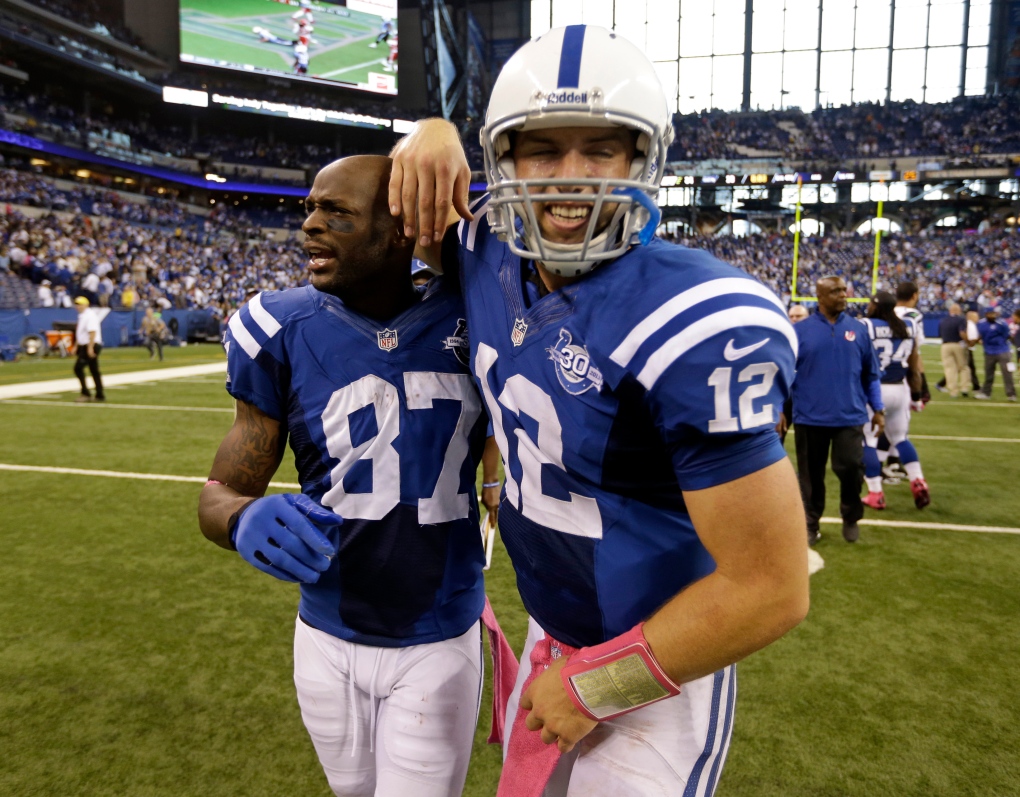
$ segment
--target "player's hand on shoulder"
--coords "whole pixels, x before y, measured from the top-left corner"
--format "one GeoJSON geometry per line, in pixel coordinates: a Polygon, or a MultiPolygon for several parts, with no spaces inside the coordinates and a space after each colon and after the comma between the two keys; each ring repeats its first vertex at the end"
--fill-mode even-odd
{"type": "Polygon", "coordinates": [[[389,187],[389,204],[392,216],[402,216],[406,238],[414,235],[416,211],[419,224],[420,245],[425,247],[442,238],[448,224],[451,206],[464,218],[473,219],[469,206],[470,171],[458,131],[452,123],[442,119],[427,119],[417,123],[413,131],[399,141],[392,151],[393,164],[389,187]]]}
{"type": "Polygon", "coordinates": [[[520,709],[529,712],[525,722],[528,730],[541,732],[542,743],[556,744],[561,753],[567,753],[599,724],[583,715],[576,707],[564,688],[560,672],[568,662],[568,658],[564,656],[552,662],[546,671],[536,678],[522,695],[520,701],[520,709]]]}
{"type": "Polygon", "coordinates": [[[336,548],[322,530],[341,525],[344,519],[302,494],[277,494],[255,500],[244,509],[234,527],[232,541],[241,557],[258,569],[284,581],[310,583],[317,582],[321,573],[329,568],[331,560],[336,554],[336,548]]]}

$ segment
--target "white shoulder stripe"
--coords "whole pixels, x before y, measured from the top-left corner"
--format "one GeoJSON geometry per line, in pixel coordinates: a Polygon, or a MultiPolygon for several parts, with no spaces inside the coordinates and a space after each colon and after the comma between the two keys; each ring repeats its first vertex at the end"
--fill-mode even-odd
{"type": "Polygon", "coordinates": [[[798,348],[798,341],[792,325],[786,318],[769,309],[757,307],[742,306],[727,309],[707,316],[690,325],[668,340],[651,356],[638,376],[638,381],[647,389],[651,389],[666,369],[687,352],[704,341],[720,333],[751,327],[760,327],[774,330],[782,334],[790,344],[796,359],[798,348]]]}
{"type": "Polygon", "coordinates": [[[468,251],[474,250],[478,228],[480,223],[488,223],[487,217],[488,201],[472,210],[475,217],[468,225],[468,233],[465,245],[468,251]]]}
{"type": "Polygon", "coordinates": [[[261,347],[244,325],[240,317],[241,313],[239,309],[231,317],[227,324],[234,339],[251,358],[255,359],[258,354],[261,350],[261,347]]]}
{"type": "Polygon", "coordinates": [[[681,313],[701,302],[727,294],[745,294],[757,296],[769,301],[785,314],[785,308],[773,292],[753,280],[742,278],[720,278],[699,285],[675,296],[649,315],[634,328],[611,355],[612,361],[623,367],[627,366],[641,345],[656,332],[681,313]]]}
{"type": "Polygon", "coordinates": [[[259,293],[248,302],[248,307],[252,318],[267,336],[271,339],[281,328],[279,322],[267,311],[263,307],[261,301],[261,293],[259,293]]]}

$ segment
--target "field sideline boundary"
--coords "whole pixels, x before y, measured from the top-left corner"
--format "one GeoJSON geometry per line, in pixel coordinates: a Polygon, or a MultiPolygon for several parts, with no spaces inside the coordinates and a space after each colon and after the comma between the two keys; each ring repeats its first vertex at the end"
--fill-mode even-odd
{"type": "MultiPolygon", "coordinates": [[[[1020,528],[995,526],[984,526],[915,521],[880,520],[876,519],[860,519],[857,524],[864,526],[954,531],[996,533],[1020,535],[1020,528]]],[[[842,518],[821,517],[820,522],[825,524],[836,525],[842,525],[842,518]]]]}
{"type": "MultiPolygon", "coordinates": [[[[160,369],[153,369],[105,375],[102,377],[104,386],[116,386],[168,380],[180,377],[187,377],[226,372],[227,364],[225,360],[220,362],[160,369]]],[[[76,378],[57,379],[0,386],[0,400],[56,393],[73,392],[80,393],[80,384],[76,378]]],[[[93,387],[91,377],[87,382],[93,387]]]]}
{"type": "MultiPolygon", "coordinates": [[[[112,478],[121,478],[138,480],[179,482],[203,484],[207,481],[208,477],[204,476],[185,476],[166,474],[127,472],[104,470],[82,469],[62,467],[22,465],[0,463],[0,471],[27,472],[112,478]]],[[[301,489],[300,484],[285,482],[271,482],[269,487],[284,489],[301,489]]]]}
{"type": "MultiPolygon", "coordinates": [[[[62,467],[20,465],[0,462],[0,471],[47,473],[54,474],[157,481],[165,481],[204,484],[208,479],[203,476],[182,476],[178,475],[82,469],[62,467]]],[[[1020,536],[1020,528],[906,521],[861,519],[859,525],[900,528],[1011,534],[1020,536]]],[[[280,482],[273,482],[268,486],[279,489],[300,489],[300,485],[296,483],[280,482]]],[[[819,522],[827,524],[842,524],[842,519],[823,517],[819,522]]]]}
{"type": "Polygon", "coordinates": [[[196,407],[165,405],[124,404],[105,402],[96,402],[84,403],[61,401],[21,399],[0,400],[0,405],[13,405],[55,407],[105,408],[122,409],[160,411],[203,412],[225,413],[234,414],[235,410],[231,407],[196,407]]]}

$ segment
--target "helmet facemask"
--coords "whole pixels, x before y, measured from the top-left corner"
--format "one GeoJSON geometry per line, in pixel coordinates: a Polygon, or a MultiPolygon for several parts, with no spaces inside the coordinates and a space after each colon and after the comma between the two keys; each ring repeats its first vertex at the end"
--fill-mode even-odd
{"type": "Polygon", "coordinates": [[[611,119],[608,113],[598,117],[563,111],[542,114],[539,124],[529,115],[516,119],[497,120],[483,129],[481,139],[484,151],[490,194],[489,217],[494,233],[507,242],[513,254],[541,262],[548,271],[561,276],[578,276],[588,272],[599,263],[618,258],[634,244],[647,244],[653,237],[661,216],[656,201],[661,166],[664,162],[670,135],[648,127],[647,123],[636,119],[611,119]],[[635,153],[627,178],[562,177],[517,179],[510,133],[531,128],[574,127],[622,127],[636,132],[635,153]],[[535,202],[582,204],[592,204],[592,210],[582,242],[566,244],[552,242],[543,237],[534,206],[535,202]],[[607,225],[599,231],[599,219],[606,205],[616,205],[615,211],[607,225]],[[548,189],[562,186],[582,189],[591,189],[592,193],[551,193],[548,189]]]}

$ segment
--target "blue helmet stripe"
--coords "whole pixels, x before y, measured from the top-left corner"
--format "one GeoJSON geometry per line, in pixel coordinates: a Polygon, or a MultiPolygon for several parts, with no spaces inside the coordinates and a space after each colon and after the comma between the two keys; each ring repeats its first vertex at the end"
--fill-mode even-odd
{"type": "Polygon", "coordinates": [[[558,82],[557,88],[578,88],[581,59],[586,25],[572,25],[565,28],[564,33],[559,67],[558,82]]]}

